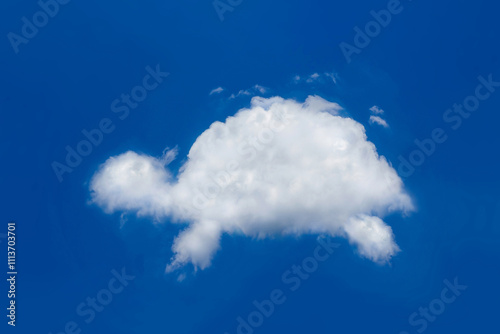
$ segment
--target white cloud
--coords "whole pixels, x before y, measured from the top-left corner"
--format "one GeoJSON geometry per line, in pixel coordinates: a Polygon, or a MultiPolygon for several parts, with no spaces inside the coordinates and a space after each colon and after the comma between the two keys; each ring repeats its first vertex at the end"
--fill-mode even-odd
{"type": "Polygon", "coordinates": [[[247,90],[241,90],[235,95],[236,94],[231,94],[231,97],[230,95],[229,99],[233,99],[242,95],[246,95],[248,96],[252,94],[247,90]]]}
{"type": "Polygon", "coordinates": [[[265,94],[267,90],[266,88],[257,84],[253,87],[257,92],[258,92],[262,94],[265,94]]]}
{"type": "Polygon", "coordinates": [[[316,96],[311,96],[303,103],[277,97],[269,98],[253,97],[250,108],[240,110],[235,116],[227,118],[225,123],[215,122],[197,138],[176,178],[165,168],[165,160],[130,151],[107,160],[92,178],[90,187],[92,200],[107,212],[126,211],[183,224],[188,226],[175,238],[172,248],[174,255],[166,270],[170,271],[188,263],[203,269],[210,265],[212,257],[219,248],[221,234],[241,234],[260,238],[276,235],[327,234],[345,237],[356,246],[360,254],[376,262],[388,261],[399,250],[390,227],[379,218],[393,211],[407,212],[413,209],[410,197],[405,193],[402,181],[384,157],[377,154],[376,147],[367,140],[364,127],[352,119],[340,116],[341,107],[316,96]]]}
{"type": "Polygon", "coordinates": [[[375,105],[373,106],[369,109],[373,114],[383,114],[384,112],[384,110],[375,105]]]}
{"type": "Polygon", "coordinates": [[[295,75],[293,79],[293,83],[297,84],[302,81],[311,84],[309,83],[314,83],[318,82],[323,83],[330,81],[325,79],[330,78],[336,85],[337,81],[337,77],[335,73],[331,72],[326,72],[322,74],[316,73],[306,76],[303,79],[300,75],[295,75]]]}
{"type": "Polygon", "coordinates": [[[377,124],[382,126],[386,128],[390,127],[389,126],[387,122],[385,120],[378,116],[371,115],[369,119],[369,123],[372,124],[377,124]]]}
{"type": "Polygon", "coordinates": [[[248,89],[242,90],[241,90],[236,94],[233,93],[229,98],[230,100],[244,95],[245,96],[249,96],[259,94],[265,94],[267,91],[268,90],[264,87],[260,85],[257,84],[252,87],[248,89]]]}
{"type": "Polygon", "coordinates": [[[337,81],[337,77],[335,73],[331,73],[325,72],[325,76],[326,76],[332,79],[332,80],[336,85],[337,81]]]}
{"type": "Polygon", "coordinates": [[[225,90],[221,87],[218,87],[214,89],[209,93],[209,95],[218,94],[222,92],[223,91],[225,90]]]}
{"type": "Polygon", "coordinates": [[[313,74],[309,76],[309,77],[306,81],[307,83],[311,83],[317,80],[320,76],[318,73],[313,73],[313,74]]]}
{"type": "Polygon", "coordinates": [[[164,149],[162,157],[161,156],[160,162],[165,166],[166,166],[175,159],[178,153],[178,148],[177,146],[172,149],[171,149],[168,147],[164,149]]]}

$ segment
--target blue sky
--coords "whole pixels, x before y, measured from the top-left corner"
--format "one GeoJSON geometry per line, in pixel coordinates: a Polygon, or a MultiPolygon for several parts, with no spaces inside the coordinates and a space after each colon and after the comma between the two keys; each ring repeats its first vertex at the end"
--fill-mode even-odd
{"type": "MultiPolygon", "coordinates": [[[[233,10],[224,11],[222,21],[211,1],[85,2],[69,1],[19,45],[9,33],[23,37],[23,16],[31,22],[41,8],[37,1],[2,2],[0,26],[5,37],[0,45],[2,60],[0,107],[3,206],[0,239],[4,248],[8,221],[17,220],[17,328],[8,327],[4,313],[1,326],[9,332],[80,333],[238,333],[238,316],[245,320],[257,309],[253,302],[271,299],[272,291],[282,291],[281,302],[261,324],[239,332],[272,333],[455,333],[488,332],[497,329],[500,231],[499,160],[497,152],[500,94],[494,83],[500,81],[498,5],[492,1],[400,1],[353,1],[349,2],[244,0],[223,2],[233,10]],[[178,157],[168,166],[175,177],[199,135],[215,121],[223,122],[242,108],[249,108],[252,96],[278,96],[303,103],[312,94],[342,106],[344,115],[365,126],[367,138],[398,172],[415,208],[407,217],[399,211],[383,217],[401,250],[385,264],[373,262],[343,238],[332,239],[339,246],[293,291],[282,275],[314,254],[319,242],[315,232],[261,239],[238,234],[222,234],[219,248],[206,268],[195,270],[189,262],[173,274],[164,272],[173,254],[172,241],[186,225],[171,224],[172,217],[153,218],[119,210],[107,215],[92,199],[90,189],[93,175],[108,158],[129,151],[160,158],[166,147],[178,147],[178,157]],[[54,161],[65,164],[67,146],[74,149],[85,137],[82,130],[107,129],[98,144],[60,179],[54,171],[54,161]],[[374,19],[370,11],[392,10],[391,21],[362,46],[356,46],[356,26],[363,30],[374,19]],[[117,111],[112,102],[142,85],[149,73],[147,96],[135,106],[117,111]],[[447,112],[455,104],[474,101],[479,85],[482,98],[473,112],[447,112]],[[97,297],[113,299],[98,312],[79,305],[97,297]],[[380,107],[388,127],[369,123],[373,105],[380,107]],[[401,172],[400,158],[408,160],[424,157],[412,173],[401,172]],[[420,154],[415,140],[428,143],[430,137],[435,143],[430,155],[420,154]],[[346,59],[340,43],[347,43],[359,50],[346,59]],[[438,313],[423,316],[418,308],[432,308],[438,313]],[[456,279],[462,290],[450,289],[456,279]],[[222,91],[209,93],[220,86],[222,91]]],[[[9,299],[1,297],[4,312],[9,299]]],[[[9,290],[4,279],[0,289],[9,290]]]]}

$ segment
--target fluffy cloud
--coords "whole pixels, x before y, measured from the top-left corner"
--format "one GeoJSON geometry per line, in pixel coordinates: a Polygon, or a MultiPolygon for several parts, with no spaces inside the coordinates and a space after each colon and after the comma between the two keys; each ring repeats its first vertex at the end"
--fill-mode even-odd
{"type": "Polygon", "coordinates": [[[379,156],[373,143],[367,140],[364,127],[352,119],[340,116],[341,106],[313,95],[303,103],[278,97],[268,98],[253,97],[250,108],[240,110],[235,116],[227,118],[225,122],[215,122],[197,138],[175,179],[165,165],[176,155],[175,149],[164,153],[163,159],[129,151],[107,160],[92,178],[90,188],[92,200],[107,212],[131,212],[186,225],[185,229],[175,238],[172,248],[174,255],[166,271],[173,270],[189,262],[202,269],[208,266],[219,247],[221,234],[240,234],[262,238],[275,235],[326,234],[346,237],[358,250],[361,255],[377,262],[386,262],[399,250],[390,227],[380,218],[392,211],[406,212],[413,209],[410,197],[405,192],[401,179],[383,156],[379,156]]]}

